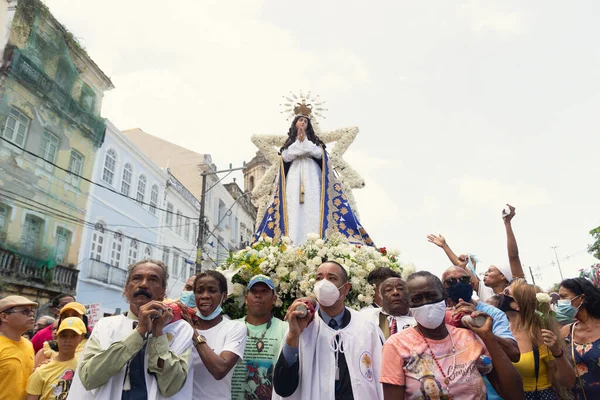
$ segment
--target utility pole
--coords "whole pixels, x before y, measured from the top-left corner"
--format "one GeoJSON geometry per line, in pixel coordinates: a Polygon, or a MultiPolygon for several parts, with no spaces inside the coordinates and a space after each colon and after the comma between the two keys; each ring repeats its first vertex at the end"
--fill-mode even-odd
{"type": "Polygon", "coordinates": [[[535,281],[534,274],[533,274],[531,266],[528,267],[529,269],[532,280],[533,285],[535,285],[535,281]]]}
{"type": "Polygon", "coordinates": [[[244,161],[242,167],[232,168],[232,164],[229,165],[229,169],[217,171],[205,171],[201,173],[202,181],[199,222],[198,228],[197,249],[195,267],[195,273],[198,274],[202,271],[202,256],[204,241],[205,243],[204,234],[205,226],[207,222],[205,215],[205,205],[206,207],[205,199],[206,193],[218,184],[223,178],[219,180],[209,188],[207,190],[207,176],[226,172],[230,173],[236,171],[246,169],[246,162],[244,161]]]}
{"type": "Polygon", "coordinates": [[[556,249],[559,246],[551,246],[554,252],[557,264],[561,278],[561,281],[564,280],[561,268],[557,254],[556,249]]]}

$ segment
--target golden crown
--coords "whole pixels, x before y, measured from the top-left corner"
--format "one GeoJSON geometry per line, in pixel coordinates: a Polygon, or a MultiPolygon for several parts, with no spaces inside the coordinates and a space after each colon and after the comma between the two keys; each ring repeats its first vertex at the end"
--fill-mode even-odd
{"type": "Polygon", "coordinates": [[[320,100],[318,95],[313,97],[309,91],[305,97],[302,91],[297,95],[292,92],[291,91],[289,96],[282,96],[287,101],[279,106],[285,107],[281,113],[288,114],[287,119],[294,118],[297,116],[304,116],[312,120],[313,118],[318,117],[325,118],[320,112],[328,110],[322,107],[325,102],[320,100]]]}

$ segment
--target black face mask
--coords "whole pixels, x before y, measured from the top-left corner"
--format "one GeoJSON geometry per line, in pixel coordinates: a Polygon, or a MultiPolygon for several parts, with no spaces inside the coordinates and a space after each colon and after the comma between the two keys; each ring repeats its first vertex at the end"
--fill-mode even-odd
{"type": "Polygon", "coordinates": [[[516,311],[511,307],[511,303],[515,302],[514,298],[508,295],[502,294],[503,295],[499,295],[501,299],[498,308],[502,311],[506,313],[508,311],[516,311]]]}
{"type": "Polygon", "coordinates": [[[470,302],[473,294],[473,289],[471,284],[465,284],[461,282],[457,282],[457,283],[445,289],[450,299],[456,304],[458,303],[460,299],[466,302],[470,302]]]}

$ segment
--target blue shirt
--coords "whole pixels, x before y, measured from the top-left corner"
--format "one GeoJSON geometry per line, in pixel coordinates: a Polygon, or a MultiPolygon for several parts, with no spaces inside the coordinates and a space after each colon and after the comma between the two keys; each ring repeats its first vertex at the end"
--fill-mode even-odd
{"type": "MultiPolygon", "coordinates": [[[[516,341],[510,329],[510,325],[505,313],[495,307],[481,301],[477,301],[476,310],[481,311],[491,316],[493,319],[492,333],[496,336],[503,338],[511,339],[516,341]]],[[[492,400],[503,400],[494,389],[487,377],[484,377],[484,381],[486,386],[487,395],[487,399],[492,400]]]]}

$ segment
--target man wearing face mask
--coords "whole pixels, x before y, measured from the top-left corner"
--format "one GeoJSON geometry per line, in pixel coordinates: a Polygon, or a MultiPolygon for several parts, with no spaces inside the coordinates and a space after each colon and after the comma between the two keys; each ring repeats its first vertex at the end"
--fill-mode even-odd
{"type": "Polygon", "coordinates": [[[377,327],[363,318],[359,313],[343,305],[351,287],[346,270],[342,265],[332,261],[326,261],[317,270],[314,292],[318,303],[318,316],[309,324],[310,316],[300,311],[299,306],[304,305],[302,301],[296,301],[289,308],[286,317],[289,323],[289,329],[274,371],[274,390],[273,399],[288,398],[304,400],[325,399],[384,399],[379,379],[382,346],[377,327]]]}
{"type": "Polygon", "coordinates": [[[192,275],[187,281],[181,294],[179,301],[188,307],[193,309],[197,311],[193,286],[195,281],[196,275],[192,275]]]}
{"type": "MultiPolygon", "coordinates": [[[[520,352],[516,341],[511,331],[508,319],[504,312],[490,305],[472,298],[473,288],[470,276],[463,268],[454,266],[447,269],[442,276],[442,281],[448,295],[447,304],[453,308],[446,311],[446,324],[451,320],[461,320],[458,317],[469,315],[476,311],[484,312],[493,318],[492,333],[508,357],[512,362],[518,362],[520,358],[520,352]]],[[[484,380],[487,390],[487,396],[488,400],[497,400],[501,399],[492,386],[486,376],[484,380]]]]}

